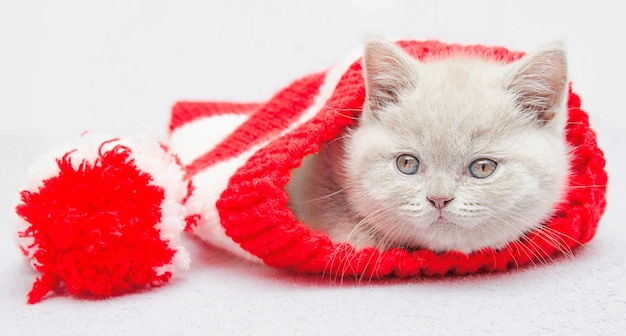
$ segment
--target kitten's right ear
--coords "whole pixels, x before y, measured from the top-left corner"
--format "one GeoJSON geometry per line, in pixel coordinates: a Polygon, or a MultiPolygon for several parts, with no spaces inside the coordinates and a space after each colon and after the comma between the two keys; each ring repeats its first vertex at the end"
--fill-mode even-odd
{"type": "Polygon", "coordinates": [[[521,59],[515,67],[507,81],[505,88],[516,95],[517,103],[524,111],[534,114],[535,118],[543,124],[553,119],[559,111],[567,91],[567,85],[568,81],[566,51],[562,43],[554,43],[544,47],[540,50],[521,59]]]}
{"type": "Polygon", "coordinates": [[[389,104],[399,103],[398,102],[402,93],[415,87],[417,76],[413,59],[399,47],[393,43],[381,38],[371,38],[366,41],[363,58],[363,67],[366,90],[366,103],[368,108],[364,109],[374,114],[389,104]]]}

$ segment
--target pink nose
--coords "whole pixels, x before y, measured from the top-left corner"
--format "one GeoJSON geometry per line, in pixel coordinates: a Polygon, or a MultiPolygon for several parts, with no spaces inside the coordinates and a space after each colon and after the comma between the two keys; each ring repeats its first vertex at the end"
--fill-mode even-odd
{"type": "Polygon", "coordinates": [[[430,203],[436,208],[440,210],[444,208],[447,205],[453,200],[453,197],[441,196],[428,196],[427,198],[430,203]]]}

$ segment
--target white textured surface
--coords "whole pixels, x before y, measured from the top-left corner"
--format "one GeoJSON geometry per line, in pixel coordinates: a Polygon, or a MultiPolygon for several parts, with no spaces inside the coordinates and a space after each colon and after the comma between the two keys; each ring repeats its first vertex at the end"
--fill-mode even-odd
{"type": "Polygon", "coordinates": [[[527,1],[523,2],[479,1],[430,2],[393,0],[240,1],[0,1],[0,235],[0,335],[118,335],[122,334],[187,335],[369,334],[454,335],[500,334],[507,335],[621,335],[626,327],[626,226],[619,210],[626,201],[626,154],[626,105],[622,100],[626,68],[622,59],[625,4],[619,1],[527,1]],[[424,37],[464,43],[498,44],[527,51],[553,39],[564,39],[569,48],[571,76],[606,153],[610,177],[609,204],[596,238],[572,259],[560,258],[553,264],[499,274],[443,279],[390,280],[359,285],[346,281],[343,285],[315,277],[289,274],[250,263],[189,239],[185,240],[193,259],[191,270],[177,276],[171,284],[155,290],[101,301],[89,301],[54,296],[34,306],[25,306],[25,297],[35,276],[15,246],[12,209],[29,164],[44,151],[87,130],[111,133],[148,133],[147,128],[164,135],[171,105],[181,99],[230,99],[248,101],[266,98],[283,85],[303,74],[328,67],[361,42],[368,33],[397,37],[424,37]]]}

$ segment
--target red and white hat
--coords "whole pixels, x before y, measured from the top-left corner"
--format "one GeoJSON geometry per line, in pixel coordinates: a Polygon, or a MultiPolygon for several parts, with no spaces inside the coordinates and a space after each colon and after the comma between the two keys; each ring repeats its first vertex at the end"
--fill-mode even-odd
{"type": "MultiPolygon", "coordinates": [[[[42,273],[29,294],[29,303],[35,303],[51,291],[63,288],[73,295],[109,296],[166,283],[175,272],[189,267],[189,256],[179,241],[184,228],[208,242],[245,258],[279,268],[301,272],[374,278],[391,275],[400,276],[459,274],[504,270],[566,253],[592,239],[606,204],[606,182],[605,161],[578,96],[569,90],[567,140],[572,150],[571,174],[566,198],[555,210],[554,216],[540,228],[500,250],[484,249],[468,255],[453,251],[439,254],[425,249],[410,251],[398,248],[380,251],[372,247],[357,251],[347,243],[334,243],[322,232],[311,231],[306,224],[298,221],[288,206],[288,196],[284,189],[292,170],[300,165],[304,157],[319,150],[321,144],[332,141],[353,125],[363,106],[365,92],[359,53],[354,53],[327,71],[309,75],[295,81],[264,102],[248,103],[218,102],[180,102],[174,106],[169,127],[169,149],[148,137],[122,137],[84,136],[75,145],[41,158],[34,167],[17,208],[20,246],[34,268],[42,273]],[[556,234],[560,239],[545,239],[556,234]]],[[[516,60],[524,54],[497,47],[451,45],[433,41],[400,41],[399,45],[416,58],[465,53],[508,62],[516,60]]]]}

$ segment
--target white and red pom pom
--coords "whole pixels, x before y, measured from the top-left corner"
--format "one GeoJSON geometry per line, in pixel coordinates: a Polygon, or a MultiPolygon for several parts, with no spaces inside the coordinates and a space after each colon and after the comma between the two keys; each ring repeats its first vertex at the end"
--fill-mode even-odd
{"type": "Polygon", "coordinates": [[[28,303],[37,303],[49,292],[63,288],[73,295],[100,297],[117,295],[168,282],[174,272],[189,267],[189,254],[180,244],[180,236],[185,227],[186,210],[183,203],[189,195],[191,187],[177,159],[158,142],[144,137],[118,138],[86,135],[82,137],[73,149],[42,159],[32,167],[26,189],[21,192],[21,200],[17,207],[20,247],[35,269],[43,274],[36,280],[28,296],[28,303]]]}

